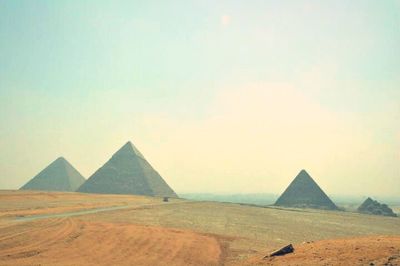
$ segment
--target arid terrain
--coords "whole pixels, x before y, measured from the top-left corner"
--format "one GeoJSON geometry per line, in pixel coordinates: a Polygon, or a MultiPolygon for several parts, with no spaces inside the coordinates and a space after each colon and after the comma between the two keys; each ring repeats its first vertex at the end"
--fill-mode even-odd
{"type": "Polygon", "coordinates": [[[176,199],[164,203],[161,198],[134,196],[36,192],[28,191],[0,191],[0,265],[253,265],[400,265],[400,218],[372,216],[346,212],[257,207],[248,205],[208,202],[198,202],[176,199]],[[273,250],[290,243],[296,248],[294,253],[279,257],[262,259],[273,250]]]}
{"type": "Polygon", "coordinates": [[[366,237],[359,237],[344,239],[324,240],[313,242],[307,242],[295,246],[297,252],[283,256],[277,257],[262,258],[262,253],[243,263],[243,265],[310,265],[308,266],[317,265],[400,265],[400,236],[395,236],[391,237],[385,236],[370,236],[366,237]]]}

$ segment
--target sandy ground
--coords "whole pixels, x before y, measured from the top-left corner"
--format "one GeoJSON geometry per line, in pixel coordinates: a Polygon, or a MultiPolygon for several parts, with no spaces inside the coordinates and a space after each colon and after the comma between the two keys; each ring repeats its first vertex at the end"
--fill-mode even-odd
{"type": "Polygon", "coordinates": [[[56,192],[26,191],[20,191],[0,190],[0,219],[11,217],[20,217],[53,213],[60,213],[116,206],[124,206],[126,205],[137,206],[148,203],[161,202],[161,199],[140,196],[126,195],[110,195],[56,192]]]}
{"type": "Polygon", "coordinates": [[[0,265],[220,265],[223,260],[223,249],[216,237],[196,233],[188,231],[169,229],[151,226],[143,226],[128,224],[120,224],[84,222],[78,219],[68,218],[61,219],[46,219],[34,222],[3,224],[0,229],[0,265]]]}
{"type": "Polygon", "coordinates": [[[229,248],[225,265],[235,264],[239,261],[245,260],[258,252],[277,248],[290,243],[301,243],[305,241],[313,241],[329,239],[338,239],[348,237],[357,237],[371,235],[400,235],[400,218],[385,217],[344,212],[313,210],[304,210],[263,208],[231,204],[208,202],[187,202],[183,204],[169,204],[133,209],[124,209],[109,215],[109,213],[98,213],[94,215],[87,215],[81,218],[88,221],[117,222],[126,222],[137,224],[177,228],[185,230],[193,230],[200,233],[210,233],[231,238],[224,242],[229,248]]]}
{"type": "Polygon", "coordinates": [[[160,198],[114,195],[100,195],[73,193],[28,192],[0,191],[0,265],[253,265],[371,265],[400,265],[400,218],[383,217],[342,212],[264,208],[240,205],[208,202],[193,202],[175,199],[165,204],[160,198]],[[93,208],[103,208],[109,206],[129,206],[128,208],[61,218],[54,217],[30,221],[26,220],[15,220],[21,216],[29,217],[40,214],[54,214],[93,208]],[[296,253],[267,260],[261,259],[274,249],[289,243],[294,243],[296,253]]]}
{"type": "Polygon", "coordinates": [[[326,240],[294,245],[295,251],[296,252],[282,256],[270,257],[264,259],[265,254],[259,254],[255,256],[240,265],[317,265],[400,265],[400,236],[371,236],[369,237],[362,237],[347,239],[326,240]]]}

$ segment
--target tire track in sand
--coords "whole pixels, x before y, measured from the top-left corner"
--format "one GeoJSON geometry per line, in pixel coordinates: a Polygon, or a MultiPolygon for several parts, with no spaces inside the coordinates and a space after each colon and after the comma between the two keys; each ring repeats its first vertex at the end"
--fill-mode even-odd
{"type": "Polygon", "coordinates": [[[217,237],[197,233],[189,231],[170,229],[161,227],[126,224],[87,222],[71,218],[58,218],[56,219],[45,219],[31,222],[17,223],[0,229],[0,265],[30,265],[34,264],[47,265],[221,265],[224,254],[217,237]]]}

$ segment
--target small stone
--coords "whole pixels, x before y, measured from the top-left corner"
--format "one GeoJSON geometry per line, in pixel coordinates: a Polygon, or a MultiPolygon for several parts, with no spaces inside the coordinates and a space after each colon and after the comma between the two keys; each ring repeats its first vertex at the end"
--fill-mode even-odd
{"type": "Polygon", "coordinates": [[[294,252],[294,246],[293,248],[292,244],[290,244],[286,246],[273,252],[268,256],[265,256],[264,259],[269,257],[280,256],[286,255],[286,254],[294,252]]]}

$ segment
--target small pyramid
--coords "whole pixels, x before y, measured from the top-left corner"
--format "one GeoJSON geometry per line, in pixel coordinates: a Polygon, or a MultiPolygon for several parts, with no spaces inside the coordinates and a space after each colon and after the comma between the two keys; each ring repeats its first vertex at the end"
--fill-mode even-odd
{"type": "Polygon", "coordinates": [[[374,204],[374,200],[372,200],[369,196],[359,207],[358,209],[361,210],[359,209],[364,209],[373,204],[374,204]]]}
{"type": "Polygon", "coordinates": [[[178,197],[175,193],[158,173],[153,168],[135,146],[130,142],[128,142],[114,154],[111,159],[100,168],[77,190],[78,192],[108,194],[129,194],[153,196],[166,197],[178,197]]]}
{"type": "Polygon", "coordinates": [[[388,205],[379,203],[379,202],[368,197],[359,207],[357,210],[358,212],[366,214],[379,215],[385,216],[398,217],[388,205]]]}
{"type": "Polygon", "coordinates": [[[284,192],[278,199],[275,204],[277,206],[308,208],[326,209],[333,210],[337,210],[337,207],[323,191],[318,185],[305,170],[301,170],[300,172],[291,183],[284,192]]]}
{"type": "Polygon", "coordinates": [[[74,191],[84,183],[85,181],[84,177],[63,157],[59,157],[22,187],[21,186],[20,190],[32,190],[55,191],[74,191]]]}

